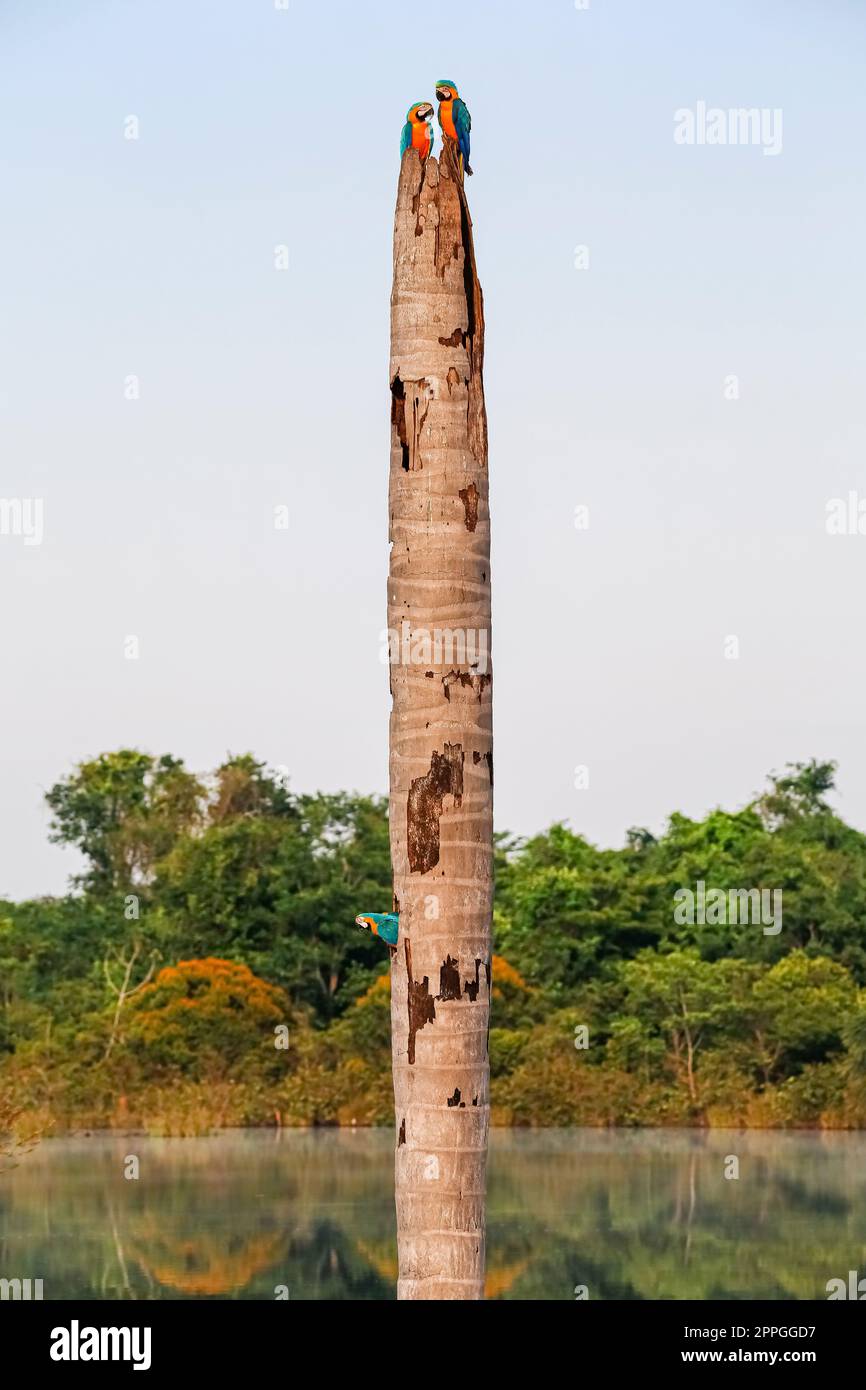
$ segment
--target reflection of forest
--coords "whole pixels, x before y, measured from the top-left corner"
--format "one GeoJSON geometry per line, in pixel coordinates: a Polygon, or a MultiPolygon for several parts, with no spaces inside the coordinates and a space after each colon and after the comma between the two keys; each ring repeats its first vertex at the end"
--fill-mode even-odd
{"type": "MultiPolygon", "coordinates": [[[[0,1179],[0,1275],[28,1274],[45,1279],[45,1297],[235,1297],[273,1299],[277,1286],[286,1285],[292,1299],[386,1299],[394,1297],[395,1263],[391,1139],[382,1131],[224,1133],[211,1139],[169,1140],[105,1137],[44,1142],[18,1169],[0,1179]],[[123,1158],[133,1152],[140,1158],[140,1179],[123,1179],[123,1158]]],[[[487,1297],[571,1299],[576,1285],[587,1285],[590,1298],[821,1298],[828,1279],[866,1266],[866,1138],[859,1135],[646,1131],[540,1131],[495,1133],[491,1165],[487,1297]],[[724,1178],[727,1154],[740,1158],[740,1178],[724,1178]]]]}

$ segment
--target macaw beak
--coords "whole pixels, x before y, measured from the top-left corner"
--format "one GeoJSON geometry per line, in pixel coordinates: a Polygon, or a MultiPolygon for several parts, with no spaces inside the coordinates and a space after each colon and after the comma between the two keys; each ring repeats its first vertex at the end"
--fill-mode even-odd
{"type": "Polygon", "coordinates": [[[433,107],[428,104],[416,110],[416,119],[423,121],[432,117],[433,111],[433,107]]]}
{"type": "Polygon", "coordinates": [[[437,99],[441,101],[449,99],[451,95],[450,89],[437,87],[436,92],[437,99]]]}

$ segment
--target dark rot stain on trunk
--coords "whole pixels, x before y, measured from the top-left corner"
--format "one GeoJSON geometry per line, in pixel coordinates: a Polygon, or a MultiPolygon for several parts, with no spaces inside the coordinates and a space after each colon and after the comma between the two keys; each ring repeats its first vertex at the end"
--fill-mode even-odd
{"type": "Polygon", "coordinates": [[[461,981],[458,959],[452,958],[449,953],[440,967],[440,986],[436,1001],[441,1002],[453,1001],[459,1002],[465,997],[471,1002],[476,1002],[479,992],[481,959],[475,960],[474,980],[461,981]]]}
{"type": "Polygon", "coordinates": [[[447,1098],[447,1104],[448,1108],[453,1108],[461,1106],[461,1093],[459,1088],[455,1088],[453,1096],[447,1098]]]}
{"type": "Polygon", "coordinates": [[[452,668],[442,679],[443,690],[446,700],[450,701],[450,687],[454,684],[459,684],[463,687],[470,687],[476,692],[480,704],[485,687],[491,682],[491,677],[487,675],[477,675],[469,671],[458,671],[452,668]]]}
{"type": "MultiPolygon", "coordinates": [[[[488,1001],[490,1000],[491,982],[491,975],[492,957],[489,956],[485,964],[485,970],[487,989],[488,1001]]],[[[486,1051],[489,1060],[490,1015],[489,1008],[488,1013],[486,1035],[486,1051]]]]}
{"type": "Polygon", "coordinates": [[[404,1117],[400,1124],[398,1136],[398,1148],[406,1144],[406,1122],[404,1117]]]}
{"type": "Polygon", "coordinates": [[[475,976],[474,981],[467,980],[464,985],[464,992],[471,1002],[476,1002],[480,986],[480,974],[481,960],[476,958],[475,963],[475,976]]]}
{"type": "Polygon", "coordinates": [[[476,751],[473,754],[473,763],[477,766],[483,759],[486,763],[488,768],[489,781],[491,786],[493,785],[493,756],[491,751],[482,754],[476,751]]]}
{"type": "MultiPolygon", "coordinates": [[[[407,992],[409,1033],[408,1042],[408,1058],[410,1065],[415,1063],[415,1043],[417,1032],[427,1024],[434,1022],[436,1017],[435,1002],[461,1002],[465,999],[472,1003],[476,1002],[479,992],[481,959],[475,958],[474,979],[461,981],[459,959],[447,955],[440,968],[439,992],[435,997],[430,994],[428,975],[418,982],[413,978],[410,940],[406,937],[404,944],[407,974],[407,992]]],[[[490,966],[489,961],[486,966],[488,993],[490,986],[490,966]]],[[[402,1142],[405,1142],[405,1118],[401,1125],[402,1142]]]]}
{"type": "Polygon", "coordinates": [[[476,529],[478,517],[478,504],[479,496],[477,487],[474,482],[469,484],[467,488],[460,489],[458,494],[463,503],[465,515],[465,525],[467,530],[473,533],[476,529]]]}
{"type": "Polygon", "coordinates": [[[464,330],[458,327],[453,330],[452,336],[448,337],[439,336],[438,341],[441,346],[451,346],[455,347],[464,345],[466,340],[466,334],[464,330]]]}
{"type": "Polygon", "coordinates": [[[458,961],[448,955],[440,968],[440,989],[437,997],[440,1001],[457,1000],[461,999],[461,984],[458,961]]]}
{"type": "Polygon", "coordinates": [[[413,979],[412,971],[410,942],[407,938],[404,942],[407,973],[408,1015],[409,1034],[408,1039],[408,1060],[411,1065],[415,1063],[415,1043],[417,1032],[428,1023],[435,1020],[435,1001],[429,992],[429,977],[425,976],[419,983],[413,979]]]}
{"type": "Polygon", "coordinates": [[[391,407],[391,423],[401,450],[401,463],[404,470],[408,471],[410,466],[408,438],[406,427],[405,404],[405,387],[399,375],[395,375],[391,383],[392,402],[391,407]]]}
{"type": "Polygon", "coordinates": [[[444,797],[453,796],[455,808],[462,803],[464,754],[461,744],[445,744],[442,753],[433,751],[428,773],[411,781],[407,804],[407,847],[410,873],[426,873],[438,864],[440,851],[440,818],[442,814],[444,797]]]}

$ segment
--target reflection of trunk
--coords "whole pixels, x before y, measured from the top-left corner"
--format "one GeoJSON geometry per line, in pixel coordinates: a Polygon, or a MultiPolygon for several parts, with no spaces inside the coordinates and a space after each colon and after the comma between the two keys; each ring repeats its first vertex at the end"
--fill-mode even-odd
{"type": "Polygon", "coordinates": [[[696,1157],[693,1153],[690,1157],[689,1172],[689,1206],[687,1222],[686,1240],[684,1252],[684,1262],[687,1266],[689,1261],[692,1239],[692,1225],[696,1202],[696,1157]]]}
{"type": "Polygon", "coordinates": [[[392,1050],[397,1133],[396,1172],[400,1299],[462,1299],[483,1297],[486,1157],[489,1107],[488,1030],[492,872],[492,728],[490,670],[490,587],[486,420],[482,387],[483,303],[475,269],[469,212],[450,149],[422,167],[414,150],[403,155],[395,219],[391,357],[392,437],[389,502],[391,551],[387,619],[391,638],[390,827],[395,899],[401,933],[392,964],[392,1050]]]}
{"type": "Polygon", "coordinates": [[[122,1279],[122,1286],[126,1294],[131,1297],[132,1293],[126,1261],[118,1230],[114,1209],[109,1202],[109,1210],[111,1227],[116,1256],[122,1279]]]}

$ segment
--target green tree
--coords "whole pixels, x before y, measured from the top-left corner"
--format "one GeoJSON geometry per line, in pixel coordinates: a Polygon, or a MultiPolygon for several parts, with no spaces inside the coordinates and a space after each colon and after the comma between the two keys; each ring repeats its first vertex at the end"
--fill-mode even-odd
{"type": "Polygon", "coordinates": [[[771,789],[760,798],[757,804],[761,812],[771,827],[829,813],[830,809],[825,795],[835,789],[836,762],[812,759],[807,762],[788,763],[785,774],[770,774],[771,789]]]}
{"type": "Polygon", "coordinates": [[[842,1049],[842,1030],[855,1005],[856,987],[850,975],[842,966],[827,958],[809,958],[803,951],[794,951],[778,962],[754,981],[750,997],[751,1031],[754,1039],[758,1066],[766,1084],[791,1074],[807,1063],[825,1060],[827,1056],[842,1049]]]}
{"type": "Polygon", "coordinates": [[[51,788],[45,797],[52,814],[50,839],[57,843],[76,847],[88,863],[78,882],[91,892],[123,892],[149,884],[156,862],[166,854],[181,835],[190,833],[200,821],[205,790],[197,778],[187,771],[181,761],[167,754],[157,758],[135,750],[123,749],[80,764],[74,772],[51,788]]]}
{"type": "MultiPolygon", "coordinates": [[[[663,955],[645,953],[622,967],[624,994],[621,1014],[613,1023],[614,1039],[625,1034],[632,1048],[641,1044],[635,1025],[649,1038],[663,1039],[667,1046],[669,1065],[678,1082],[684,1085],[693,1104],[698,1105],[700,1098],[697,1062],[701,1050],[729,1032],[736,1017],[735,986],[742,977],[742,967],[736,962],[712,963],[702,960],[696,950],[682,950],[663,955]]],[[[616,1051],[616,1041],[610,1051],[616,1051]]]]}

